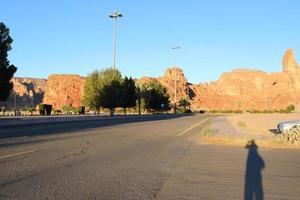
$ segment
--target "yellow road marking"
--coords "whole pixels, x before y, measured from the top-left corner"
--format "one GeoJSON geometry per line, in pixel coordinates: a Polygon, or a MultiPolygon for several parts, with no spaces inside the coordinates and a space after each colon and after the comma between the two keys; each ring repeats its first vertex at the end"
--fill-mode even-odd
{"type": "Polygon", "coordinates": [[[195,124],[184,131],[178,134],[177,135],[177,136],[181,136],[188,132],[194,128],[198,126],[203,123],[209,119],[209,117],[195,124]]]}
{"type": "Polygon", "coordinates": [[[35,150],[30,150],[32,151],[26,151],[13,154],[6,155],[2,156],[0,156],[0,159],[3,159],[12,157],[26,154],[35,152],[35,150]]]}

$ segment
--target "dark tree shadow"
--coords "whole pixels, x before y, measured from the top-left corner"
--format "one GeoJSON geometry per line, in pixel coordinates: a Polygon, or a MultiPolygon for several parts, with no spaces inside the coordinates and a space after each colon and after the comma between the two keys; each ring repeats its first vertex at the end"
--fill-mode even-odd
{"type": "Polygon", "coordinates": [[[248,150],[248,154],[246,166],[245,183],[244,196],[244,200],[263,200],[264,198],[263,190],[262,177],[261,171],[265,168],[265,164],[262,158],[257,151],[258,147],[255,142],[254,140],[250,140],[247,144],[245,148],[249,149],[248,150]]]}

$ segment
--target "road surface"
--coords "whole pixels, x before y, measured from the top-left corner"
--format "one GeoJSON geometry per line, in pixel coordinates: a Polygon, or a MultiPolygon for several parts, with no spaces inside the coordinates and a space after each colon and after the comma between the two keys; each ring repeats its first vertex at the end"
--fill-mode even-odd
{"type": "Polygon", "coordinates": [[[214,116],[204,115],[184,116],[156,116],[142,119],[136,118],[124,118],[106,121],[98,121],[58,123],[10,128],[1,128],[0,136],[0,199],[122,199],[222,199],[253,199],[252,195],[257,195],[258,199],[300,199],[300,151],[294,150],[276,150],[255,148],[251,147],[247,148],[227,147],[206,144],[201,141],[201,130],[214,116]]]}

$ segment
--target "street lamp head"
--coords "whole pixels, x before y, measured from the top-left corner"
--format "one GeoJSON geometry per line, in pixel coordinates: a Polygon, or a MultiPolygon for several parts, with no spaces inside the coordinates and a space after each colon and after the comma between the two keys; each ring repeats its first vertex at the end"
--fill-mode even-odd
{"type": "Polygon", "coordinates": [[[123,16],[122,14],[116,11],[107,15],[109,16],[109,17],[113,19],[117,19],[123,16]]]}

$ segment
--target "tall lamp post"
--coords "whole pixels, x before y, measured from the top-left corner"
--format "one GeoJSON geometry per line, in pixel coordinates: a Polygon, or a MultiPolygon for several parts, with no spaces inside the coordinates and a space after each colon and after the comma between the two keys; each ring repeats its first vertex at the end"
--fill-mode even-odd
{"type": "Polygon", "coordinates": [[[177,50],[180,49],[180,46],[174,46],[176,47],[172,47],[172,49],[174,52],[174,64],[175,70],[174,85],[174,114],[176,114],[177,108],[176,106],[177,102],[177,83],[178,79],[177,74],[177,50]]]}
{"type": "Polygon", "coordinates": [[[116,49],[116,25],[117,19],[122,17],[123,15],[120,13],[116,11],[110,14],[107,15],[111,18],[112,18],[114,22],[113,23],[113,42],[112,46],[113,44],[112,49],[112,65],[113,69],[115,69],[115,65],[116,49]]]}

